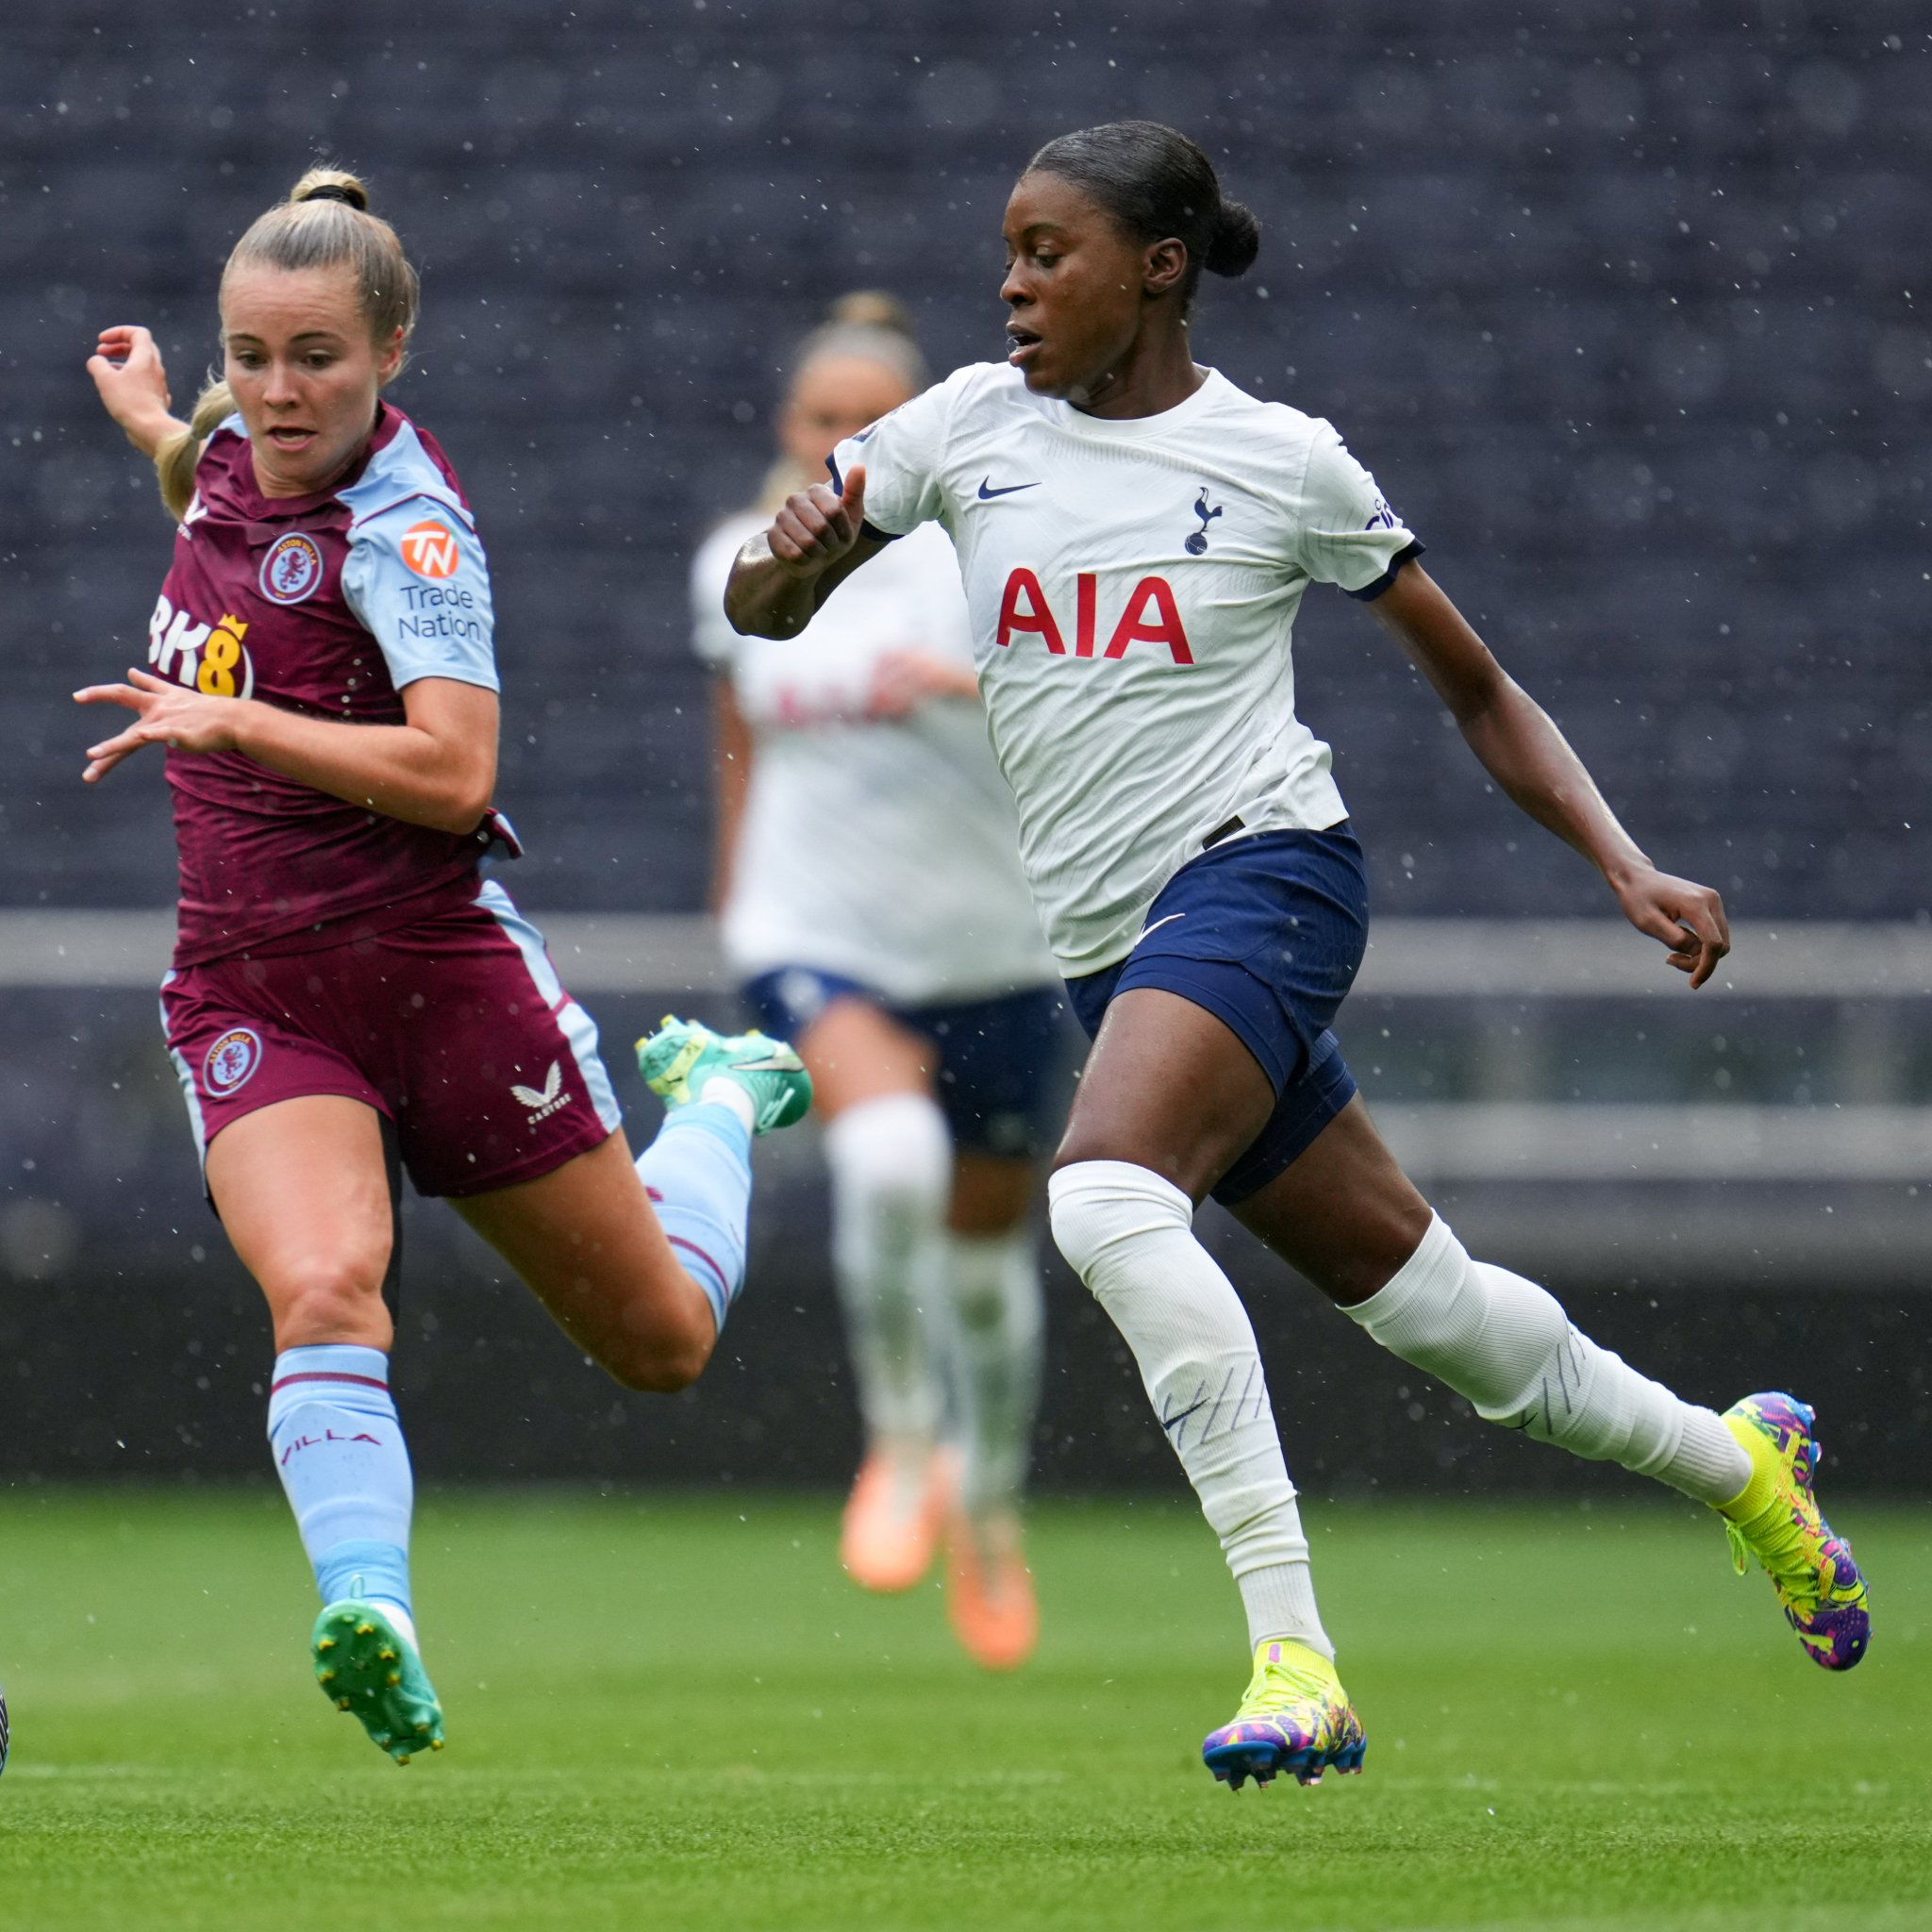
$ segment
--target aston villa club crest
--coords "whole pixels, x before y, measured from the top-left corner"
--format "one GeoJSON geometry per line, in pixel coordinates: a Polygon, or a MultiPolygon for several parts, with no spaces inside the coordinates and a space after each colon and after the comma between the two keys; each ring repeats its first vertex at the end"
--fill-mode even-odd
{"type": "Polygon", "coordinates": [[[306,533],[292,532],[278,539],[266,554],[258,578],[260,591],[267,599],[280,605],[292,605],[308,599],[320,584],[324,571],[324,559],[317,542],[306,533]]]}
{"type": "Polygon", "coordinates": [[[262,1050],[258,1036],[248,1028],[233,1028],[219,1037],[208,1049],[204,1065],[204,1085],[212,1094],[225,1095],[238,1089],[247,1081],[259,1063],[262,1050]]]}

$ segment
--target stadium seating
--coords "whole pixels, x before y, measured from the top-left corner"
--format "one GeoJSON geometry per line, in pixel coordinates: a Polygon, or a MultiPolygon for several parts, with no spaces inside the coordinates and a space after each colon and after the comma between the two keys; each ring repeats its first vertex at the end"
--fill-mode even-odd
{"type": "MultiPolygon", "coordinates": [[[[702,904],[709,847],[703,676],[687,648],[686,559],[710,522],[756,490],[789,346],[842,291],[879,284],[910,300],[936,369],[1000,353],[998,212],[1016,170],[1053,133],[1128,113],[1170,119],[1202,139],[1265,228],[1252,275],[1203,291],[1200,352],[1242,384],[1336,420],[1430,550],[1429,565],[1572,734],[1641,841],[1756,921],[1924,917],[1926,403],[1923,85],[1894,46],[1924,24],[1902,0],[1642,10],[1597,0],[1531,10],[1496,0],[1073,0],[1053,9],[761,0],[507,0],[401,9],[387,0],[298,0],[225,15],[76,1],[9,22],[0,74],[0,557],[7,574],[8,741],[0,779],[7,905],[158,908],[173,897],[171,840],[158,760],[84,791],[74,686],[140,660],[171,537],[147,475],[100,413],[81,365],[100,325],[151,324],[184,403],[214,349],[215,275],[232,239],[320,153],[362,169],[425,271],[425,316],[397,399],[444,441],[475,503],[495,568],[506,701],[501,797],[531,849],[512,884],[533,911],[679,911],[702,904]]],[[[0,1469],[73,1472],[255,1469],[262,1343],[256,1303],[203,1210],[147,992],[10,988],[0,1033],[0,1350],[14,1426],[0,1469]]],[[[408,1339],[443,1324],[446,1348],[414,1352],[425,1468],[478,1473],[769,1474],[777,1445],[801,1474],[837,1478],[850,1446],[823,1427],[838,1351],[817,1251],[817,1170],[805,1152],[766,1163],[760,1241],[785,1242],[792,1281],[732,1339],[757,1397],[720,1437],[682,1420],[648,1441],[442,1212],[413,1213],[408,1339]]],[[[1607,912],[1589,869],[1498,799],[1398,654],[1346,599],[1314,594],[1301,623],[1297,685],[1370,847],[1378,914],[1542,916],[1607,912]]],[[[1056,1333],[1087,1381],[1051,1384],[1049,1476],[1166,1475],[1133,1382],[1085,1301],[1057,1276],[1056,1333]]],[[[1910,1406],[1902,1312],[1852,1287],[1739,1304],[1787,1357],[1830,1356],[1827,1407],[1879,1418],[1910,1406]]],[[[1720,1046],[1688,1033],[1667,1057],[1623,1013],[1562,1053],[1549,1098],[1654,1099],[1707,1092],[1720,1046]]],[[[1578,1309],[1659,1372],[1719,1387],[1709,1334],[1635,1282],[1609,1236],[1578,1309]]],[[[1369,1008],[1349,1049],[1393,1102],[1495,1095],[1474,1022],[1379,1046],[1369,1008]]],[[[1371,1439],[1310,1454],[1312,1479],[1414,1481],[1451,1465],[1388,1405],[1371,1439]]],[[[1779,1019],[1736,1091],[1777,1104],[1807,1099],[1826,1021],[1779,1019]]],[[[1266,1307],[1312,1388],[1361,1394],[1363,1365],[1281,1299],[1266,1307]]],[[[619,1043],[662,1011],[640,994],[597,1005],[619,1043]]],[[[1467,1480],[1532,1478],[1467,1431],[1467,1480]]],[[[1676,1285],[1711,1292],[1712,1270],[1687,1260],[1676,1285]]],[[[1922,1040],[1906,1086],[1932,1091],[1922,1040]]],[[[1746,1254],[1732,1287],[1766,1293],[1746,1254]]]]}
{"type": "MultiPolygon", "coordinates": [[[[530,897],[547,906],[689,907],[700,898],[706,808],[691,718],[703,694],[684,645],[683,560],[704,525],[752,486],[786,343],[842,288],[883,282],[915,300],[938,364],[998,352],[996,211],[1014,167],[1045,134],[1125,111],[1165,114],[1205,137],[1267,228],[1257,271],[1205,299],[1203,350],[1234,377],[1337,419],[1431,549],[1431,563],[1583,742],[1641,836],[1759,915],[1910,915],[1924,896],[1903,807],[1924,781],[1899,758],[1913,687],[1902,684],[1925,490],[1900,420],[1932,394],[1932,344],[1905,294],[1923,263],[1923,210],[1903,170],[1924,113],[1866,9],[1825,3],[1793,12],[1772,61],[1715,18],[1633,34],[1621,8],[1580,4],[1532,28],[1510,8],[1075,7],[1015,42],[992,11],[845,7],[864,39],[830,44],[784,8],[576,8],[511,0],[411,27],[371,0],[329,9],[335,58],[315,59],[306,7],[210,37],[188,15],[145,24],[142,47],[77,61],[75,24],[15,28],[0,79],[0,342],[18,375],[9,436],[33,458],[0,481],[15,577],[16,685],[28,730],[0,782],[23,899],[158,902],[168,888],[153,774],[81,800],[63,692],[78,675],[113,669],[142,633],[167,536],[77,366],[97,323],[154,322],[184,392],[211,346],[213,270],[236,230],[318,149],[366,168],[425,268],[418,367],[396,393],[446,441],[477,503],[497,565],[509,702],[505,801],[533,837],[530,897]]],[[[1314,599],[1304,623],[1307,711],[1334,739],[1389,910],[1594,909],[1592,882],[1565,854],[1534,840],[1491,864],[1505,819],[1386,646],[1339,599],[1314,599]],[[1426,828],[1431,862],[1405,871],[1391,858],[1426,828]]]]}

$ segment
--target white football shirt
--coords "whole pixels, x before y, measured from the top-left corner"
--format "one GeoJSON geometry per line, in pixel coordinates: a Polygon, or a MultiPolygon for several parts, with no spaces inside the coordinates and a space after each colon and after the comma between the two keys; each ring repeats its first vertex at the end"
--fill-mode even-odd
{"type": "Polygon", "coordinates": [[[766,522],[755,514],[728,521],[699,550],[691,576],[695,649],[729,676],[755,740],[751,780],[721,934],[728,960],[743,975],[801,965],[859,980],[902,1005],[935,1004],[1053,984],[1055,971],[1019,862],[1014,806],[988,748],[985,713],[975,698],[939,698],[896,720],[868,716],[868,693],[882,653],[913,647],[973,670],[971,635],[953,547],[937,526],[917,531],[836,590],[804,633],[788,641],[738,636],[724,614],[723,598],[735,553],[766,522]]]}
{"type": "MultiPolygon", "coordinates": [[[[891,536],[936,520],[954,539],[969,603],[974,648],[995,755],[1018,804],[1022,858],[1053,949],[1069,977],[1097,972],[1128,953],[1154,896],[1210,835],[1238,818],[1244,832],[1332,827],[1347,815],[1330,774],[1330,751],[1295,717],[1291,650],[1291,624],[1310,580],[1373,597],[1419,546],[1327,422],[1249,396],[1213,371],[1187,401],[1152,418],[1103,420],[1027,391],[1020,372],[1002,363],[967,366],[837,449],[836,474],[865,464],[867,523],[891,536]]],[[[840,594],[889,560],[896,543],[846,582],[840,594]]]]}

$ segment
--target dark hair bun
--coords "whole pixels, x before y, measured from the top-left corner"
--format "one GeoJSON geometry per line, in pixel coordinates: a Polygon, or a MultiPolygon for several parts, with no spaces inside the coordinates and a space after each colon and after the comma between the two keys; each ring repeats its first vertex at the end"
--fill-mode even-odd
{"type": "Polygon", "coordinates": [[[1260,236],[1258,222],[1249,208],[1237,201],[1224,201],[1202,265],[1218,275],[1232,277],[1244,274],[1257,258],[1260,236]]]}

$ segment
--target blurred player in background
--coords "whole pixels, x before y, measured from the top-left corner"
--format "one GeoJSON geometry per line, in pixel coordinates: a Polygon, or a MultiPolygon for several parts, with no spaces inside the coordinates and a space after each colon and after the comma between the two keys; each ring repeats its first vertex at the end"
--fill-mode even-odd
{"type": "Polygon", "coordinates": [[[843,1565],[866,1588],[903,1591],[924,1575],[944,1520],[949,1618],[964,1648],[988,1668],[1017,1666],[1033,1648],[1037,1610],[1021,1547],[1020,1505],[1039,1391],[1042,1323],[1031,1201],[1056,1104],[1060,994],[1019,863],[1013,806],[991,757],[973,664],[970,624],[951,543],[937,526],[916,531],[862,581],[841,591],[796,641],[739,637],[722,605],[735,554],[792,494],[824,476],[826,453],[916,394],[928,379],[903,309],[887,295],[849,295],[798,349],[777,426],[781,450],[761,503],[716,529],[694,560],[695,648],[715,670],[716,892],[726,953],[760,1024],[792,1038],[813,1078],[833,1186],[833,1251],[867,1445],[841,1529],[843,1565]]]}
{"type": "Polygon", "coordinates": [[[354,175],[318,168],[242,235],[221,278],[224,378],[204,389],[187,424],[171,417],[165,370],[145,328],[108,328],[88,366],[108,411],[155,465],[178,530],[143,669],[75,696],[132,711],[134,722],[89,749],[91,783],[146,744],[165,744],[181,868],[178,938],[161,1009],[214,1208],[270,1305],[276,1341],[268,1436],[325,1602],[312,1639],[318,1681],[396,1759],[442,1741],[442,1715],[417,1650],[408,1570],[412,1477],[389,1384],[399,1166],[424,1194],[445,1194],[521,1274],[573,1340],[628,1387],[673,1390],[702,1371],[742,1277],[751,1135],[803,1115],[810,1086],[794,1054],[758,1035],[732,1041],[675,1021],[640,1049],[644,1074],[672,1109],[656,1142],[633,1167],[591,1020],[559,986],[540,936],[479,863],[515,841],[491,807],[499,719],[490,577],[465,497],[436,442],[379,394],[403,366],[418,310],[415,271],[354,175]]]}
{"type": "Polygon", "coordinates": [[[1294,715],[1291,625],[1307,585],[1332,582],[1366,603],[1428,679],[1501,789],[1597,866],[1626,917],[1701,986],[1729,948],[1719,895],[1659,871],[1624,830],[1552,721],[1507,675],[1418,561],[1421,548],[1328,423],[1249,396],[1194,359],[1188,319],[1201,270],[1240,275],[1257,257],[1259,230],[1191,141],[1155,123],[1121,123],[1061,137],[1036,154],[1006,208],[1008,361],[965,368],[835,452],[833,483],[794,495],[735,565],[728,608],[744,629],[789,637],[861,566],[932,519],[958,545],[995,752],[1019,801],[1023,857],[1078,1016],[1095,1039],[1049,1187],[1055,1239],[1133,1347],[1148,1392],[1240,1581],[1255,1647],[1253,1678],[1234,1719],[1205,1740],[1207,1765],[1228,1782],[1360,1768],[1364,1734],[1337,1677],[1251,1325],[1233,1287],[1191,1230],[1197,1202],[1210,1192],[1384,1346],[1462,1393],[1485,1419],[1661,1480],[1722,1512],[1738,1564],[1758,1559],[1808,1655],[1830,1670],[1855,1665],[1868,1642],[1866,1585],[1815,1504],[1812,1412],[1782,1393],[1748,1396],[1722,1417],[1645,1378],[1578,1331],[1543,1288],[1470,1256],[1407,1179],[1374,1131],[1329,1029],[1367,942],[1363,864],[1322,744],[1294,715]]]}

